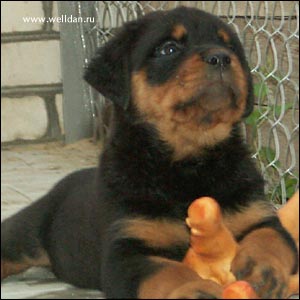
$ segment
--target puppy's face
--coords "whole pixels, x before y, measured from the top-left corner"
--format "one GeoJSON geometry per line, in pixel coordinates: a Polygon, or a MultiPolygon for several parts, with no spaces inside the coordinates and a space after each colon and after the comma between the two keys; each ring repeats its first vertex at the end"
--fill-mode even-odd
{"type": "Polygon", "coordinates": [[[216,17],[199,10],[181,7],[168,12],[158,12],[152,13],[137,21],[129,23],[123,27],[122,31],[105,46],[99,52],[88,68],[85,77],[88,82],[117,105],[123,107],[125,113],[137,112],[139,118],[155,127],[161,139],[167,143],[173,150],[175,159],[196,155],[205,147],[214,145],[229,136],[233,125],[251,112],[253,103],[252,86],[251,77],[240,42],[231,29],[216,17]]]}

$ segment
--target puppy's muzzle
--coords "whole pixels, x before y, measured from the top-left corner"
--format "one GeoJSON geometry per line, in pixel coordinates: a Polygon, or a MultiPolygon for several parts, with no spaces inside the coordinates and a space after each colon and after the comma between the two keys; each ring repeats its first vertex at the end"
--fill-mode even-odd
{"type": "Polygon", "coordinates": [[[202,46],[195,48],[196,53],[201,57],[202,61],[206,63],[208,67],[212,67],[211,68],[216,70],[218,69],[225,70],[230,68],[232,63],[231,55],[234,54],[228,49],[223,47],[217,46],[219,45],[207,44],[209,45],[202,46]]]}
{"type": "Polygon", "coordinates": [[[228,53],[218,50],[219,51],[214,51],[214,53],[211,53],[207,55],[203,56],[203,60],[208,64],[216,67],[220,67],[222,70],[231,64],[231,59],[228,53]]]}

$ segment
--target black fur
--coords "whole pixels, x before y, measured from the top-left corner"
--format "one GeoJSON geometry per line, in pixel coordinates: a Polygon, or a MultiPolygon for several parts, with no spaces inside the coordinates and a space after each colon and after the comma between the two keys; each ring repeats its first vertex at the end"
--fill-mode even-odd
{"type": "Polygon", "coordinates": [[[98,52],[86,71],[85,78],[90,84],[115,104],[113,121],[109,138],[101,155],[99,167],[80,171],[69,175],[56,185],[46,196],[14,216],[3,222],[1,229],[1,260],[18,261],[25,255],[35,259],[40,248],[45,249],[49,256],[54,273],[63,280],[84,288],[97,288],[103,290],[109,298],[136,298],[140,283],[161,268],[149,260],[149,255],[165,257],[180,261],[188,247],[187,243],[173,246],[169,248],[150,247],[142,241],[134,238],[123,238],[115,221],[139,217],[153,219],[176,220],[184,222],[189,204],[198,197],[208,195],[218,200],[223,210],[227,212],[236,212],[254,202],[264,199],[263,180],[255,167],[248,150],[239,132],[238,124],[234,125],[230,136],[219,143],[204,149],[201,155],[176,161],[172,160],[172,148],[158,137],[158,133],[153,126],[141,120],[131,100],[130,78],[132,73],[146,66],[149,83],[159,86],[171,76],[184,58],[199,50],[195,45],[210,45],[227,47],[216,34],[218,29],[224,28],[230,33],[231,49],[238,57],[247,76],[249,90],[244,116],[250,115],[253,105],[253,99],[251,75],[240,43],[236,35],[216,17],[195,9],[180,8],[172,11],[151,13],[143,18],[125,25],[119,33],[98,52]],[[156,57],[153,53],[158,46],[165,42],[172,29],[178,23],[184,24],[189,31],[185,50],[176,59],[156,57]]]}

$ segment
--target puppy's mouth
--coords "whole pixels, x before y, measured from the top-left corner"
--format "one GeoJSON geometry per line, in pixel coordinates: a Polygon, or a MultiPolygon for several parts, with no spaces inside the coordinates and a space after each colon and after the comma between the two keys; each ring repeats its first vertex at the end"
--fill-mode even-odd
{"type": "Polygon", "coordinates": [[[177,103],[174,108],[176,110],[185,110],[191,107],[198,106],[202,107],[204,110],[211,111],[216,111],[227,107],[233,109],[237,107],[236,102],[239,96],[239,91],[238,91],[228,84],[224,82],[216,82],[205,85],[207,86],[201,87],[196,93],[196,94],[187,100],[183,102],[177,103]]]}
{"type": "Polygon", "coordinates": [[[204,86],[199,88],[196,93],[192,97],[185,101],[178,103],[174,107],[174,111],[180,114],[180,112],[185,113],[188,111],[194,111],[194,117],[197,117],[197,123],[207,124],[216,123],[216,118],[220,121],[222,121],[222,117],[221,114],[227,111],[232,111],[238,108],[237,99],[239,98],[240,92],[227,82],[221,81],[214,82],[208,83],[204,86]]]}

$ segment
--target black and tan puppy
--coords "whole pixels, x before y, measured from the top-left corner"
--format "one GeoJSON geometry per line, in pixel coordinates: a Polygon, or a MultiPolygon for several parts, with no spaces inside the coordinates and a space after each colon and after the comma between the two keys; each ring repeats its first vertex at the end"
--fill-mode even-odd
{"type": "Polygon", "coordinates": [[[185,223],[188,205],[195,199],[206,195],[217,199],[223,210],[225,221],[241,244],[240,250],[231,267],[238,279],[245,279],[252,283],[259,295],[265,298],[279,298],[285,295],[288,276],[297,270],[297,255],[295,244],[279,222],[270,204],[265,200],[263,182],[240,135],[239,128],[240,120],[251,113],[253,102],[251,77],[240,42],[230,28],[213,15],[194,9],[181,7],[167,12],[155,12],[125,25],[120,32],[101,49],[86,71],[85,80],[114,103],[114,118],[107,143],[101,156],[99,168],[82,170],[68,176],[56,185],[52,191],[34,204],[3,222],[1,238],[1,266],[2,278],[21,271],[31,266],[40,265],[50,266],[59,278],[79,286],[104,290],[108,298],[212,298],[220,296],[220,288],[212,282],[200,279],[193,271],[181,263],[189,244],[189,233],[185,223]]]}

